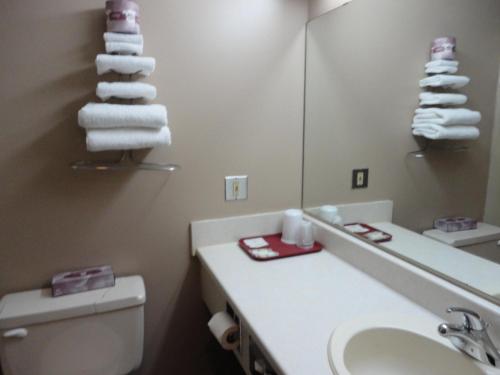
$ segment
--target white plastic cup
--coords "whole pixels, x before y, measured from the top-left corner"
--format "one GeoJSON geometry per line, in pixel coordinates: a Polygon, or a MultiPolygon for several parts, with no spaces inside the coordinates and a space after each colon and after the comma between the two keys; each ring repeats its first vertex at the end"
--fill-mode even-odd
{"type": "Polygon", "coordinates": [[[293,245],[297,243],[297,236],[301,225],[303,214],[301,210],[295,209],[290,209],[285,211],[283,218],[283,225],[282,236],[281,241],[286,244],[293,245]]]}
{"type": "Polygon", "coordinates": [[[334,218],[338,215],[338,208],[335,206],[329,205],[325,205],[320,207],[320,217],[324,220],[328,222],[333,222],[334,218]]]}
{"type": "Polygon", "coordinates": [[[312,223],[308,221],[302,220],[301,224],[300,225],[298,237],[297,242],[297,246],[303,249],[308,250],[312,248],[314,244],[312,225],[312,223]]]}
{"type": "Polygon", "coordinates": [[[338,217],[338,208],[335,206],[329,205],[325,205],[320,207],[320,212],[319,214],[321,219],[330,224],[334,224],[336,220],[336,217],[338,217]]]}
{"type": "Polygon", "coordinates": [[[337,215],[334,219],[332,223],[334,225],[344,226],[343,225],[343,220],[341,216],[339,215],[337,215]]]}

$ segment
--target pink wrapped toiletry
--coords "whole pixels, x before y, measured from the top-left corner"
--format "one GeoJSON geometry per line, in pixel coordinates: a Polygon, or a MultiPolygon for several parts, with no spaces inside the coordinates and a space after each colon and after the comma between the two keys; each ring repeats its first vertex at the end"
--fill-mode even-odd
{"type": "Polygon", "coordinates": [[[115,277],[113,272],[111,266],[98,266],[100,267],[95,267],[60,273],[53,276],[52,281],[52,293],[54,297],[88,291],[98,289],[112,287],[115,285],[115,277]]]}
{"type": "Polygon", "coordinates": [[[434,40],[432,45],[431,52],[431,60],[455,60],[456,42],[456,37],[441,37],[434,40]]]}
{"type": "Polygon", "coordinates": [[[135,2],[131,0],[108,0],[106,3],[106,11],[105,11],[107,23],[107,31],[112,32],[121,33],[138,34],[140,33],[139,18],[139,5],[135,2]]]}

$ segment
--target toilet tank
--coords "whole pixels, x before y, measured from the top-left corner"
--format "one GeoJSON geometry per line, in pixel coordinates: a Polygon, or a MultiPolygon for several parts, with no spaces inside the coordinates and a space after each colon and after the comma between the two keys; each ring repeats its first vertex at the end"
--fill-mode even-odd
{"type": "Polygon", "coordinates": [[[142,360],[143,344],[145,290],[143,279],[139,276],[117,278],[114,287],[58,297],[52,297],[50,289],[42,289],[6,295],[0,301],[0,359],[4,375],[124,375],[139,367],[142,360]]]}

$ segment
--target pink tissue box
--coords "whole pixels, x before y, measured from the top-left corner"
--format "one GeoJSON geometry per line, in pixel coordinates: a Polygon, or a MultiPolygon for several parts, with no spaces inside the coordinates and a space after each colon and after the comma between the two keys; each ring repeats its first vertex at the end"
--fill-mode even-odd
{"type": "Polygon", "coordinates": [[[53,276],[52,281],[52,293],[54,297],[88,291],[98,289],[112,287],[115,285],[115,277],[113,272],[111,266],[98,266],[100,267],[95,267],[60,273],[53,276]]]}
{"type": "Polygon", "coordinates": [[[442,218],[435,220],[434,225],[435,228],[440,230],[444,232],[456,232],[461,231],[472,230],[477,229],[477,220],[465,217],[449,217],[447,218],[442,218]]]}

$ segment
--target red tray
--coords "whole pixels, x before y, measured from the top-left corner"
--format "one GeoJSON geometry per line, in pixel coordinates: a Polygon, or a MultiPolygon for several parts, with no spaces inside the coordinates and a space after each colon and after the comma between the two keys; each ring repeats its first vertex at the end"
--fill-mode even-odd
{"type": "Polygon", "coordinates": [[[361,223],[355,222],[357,223],[349,223],[344,225],[344,226],[355,225],[359,225],[365,228],[366,228],[366,232],[359,233],[351,232],[353,234],[358,235],[367,239],[372,242],[378,243],[382,243],[391,241],[392,239],[392,235],[388,233],[371,226],[367,224],[361,223]],[[373,232],[380,232],[387,236],[387,238],[378,240],[372,240],[367,237],[368,234],[373,232]]]}
{"type": "Polygon", "coordinates": [[[253,259],[257,261],[266,261],[289,257],[304,255],[320,252],[323,248],[321,244],[316,241],[311,249],[302,249],[295,245],[289,245],[281,242],[282,233],[263,236],[258,236],[243,238],[239,240],[239,245],[242,250],[249,256],[253,259]],[[251,248],[246,245],[243,241],[248,239],[252,239],[255,238],[262,238],[270,245],[260,248],[251,248]],[[263,258],[257,257],[252,254],[251,250],[258,250],[261,249],[270,249],[280,254],[272,257],[263,258]]]}

